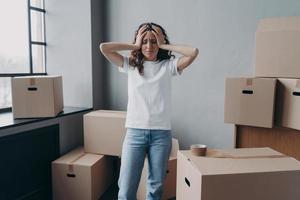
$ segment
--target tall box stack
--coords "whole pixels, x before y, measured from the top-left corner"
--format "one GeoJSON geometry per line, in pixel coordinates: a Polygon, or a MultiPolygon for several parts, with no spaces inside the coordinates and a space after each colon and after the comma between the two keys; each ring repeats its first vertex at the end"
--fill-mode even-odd
{"type": "Polygon", "coordinates": [[[126,133],[125,123],[126,117],[126,112],[120,111],[96,110],[98,111],[93,111],[84,115],[84,148],[86,152],[106,155],[117,156],[121,156],[122,148],[123,141],[126,133]]]}
{"type": "Polygon", "coordinates": [[[12,95],[12,106],[13,114],[14,118],[28,118],[49,117],[53,117],[63,110],[63,97],[62,76],[27,76],[25,77],[15,77],[11,79],[12,95]]]}
{"type": "MultiPolygon", "coordinates": [[[[274,126],[281,126],[300,130],[300,116],[299,112],[300,106],[300,17],[281,17],[260,20],[256,33],[255,48],[255,73],[253,78],[240,77],[236,78],[226,78],[225,90],[224,122],[242,125],[270,128],[274,126]]],[[[207,200],[228,199],[232,200],[239,199],[248,200],[252,199],[275,200],[286,199],[293,200],[300,199],[300,193],[298,187],[300,180],[300,162],[267,148],[253,148],[251,149],[244,149],[208,151],[208,157],[195,157],[188,152],[180,151],[178,154],[177,199],[203,199],[207,200]]],[[[263,142],[270,145],[275,143],[270,137],[270,141],[263,142]]],[[[284,144],[285,148],[289,149],[289,144],[284,144]]]]}
{"type": "Polygon", "coordinates": [[[300,72],[300,17],[281,17],[279,18],[275,18],[265,19],[260,22],[258,28],[256,35],[256,50],[255,71],[255,75],[259,77],[278,77],[278,84],[276,104],[276,117],[275,121],[276,125],[300,130],[300,116],[299,112],[300,104],[299,100],[300,96],[299,90],[300,72]]]}
{"type": "Polygon", "coordinates": [[[114,180],[113,163],[112,158],[107,156],[94,154],[85,153],[82,147],[74,150],[68,153],[56,160],[52,162],[52,176],[53,200],[64,200],[68,199],[77,200],[98,200],[101,196],[112,183],[114,180]]]}
{"type": "Polygon", "coordinates": [[[200,157],[192,155],[190,151],[179,151],[177,157],[178,161],[177,170],[177,192],[176,199],[201,200],[218,200],[222,199],[231,200],[281,200],[285,199],[292,200],[300,200],[300,192],[299,188],[300,182],[300,162],[292,158],[286,156],[269,148],[242,148],[244,149],[220,150],[208,150],[206,157],[200,157]]]}
{"type": "MultiPolygon", "coordinates": [[[[300,130],[300,115],[298,111],[300,107],[299,103],[300,93],[300,27],[300,16],[297,17],[281,17],[264,19],[260,21],[256,32],[255,59],[255,80],[265,80],[269,79],[269,83],[276,79],[277,79],[276,90],[276,94],[273,99],[258,99],[255,103],[263,110],[253,109],[248,107],[252,100],[248,94],[241,94],[238,100],[232,93],[238,86],[230,83],[234,80],[226,79],[224,115],[224,122],[228,123],[232,123],[240,125],[244,125],[271,128],[273,127],[273,116],[271,117],[268,111],[268,117],[262,115],[262,111],[271,105],[275,104],[274,115],[275,126],[281,126],[300,130]],[[257,113],[255,121],[244,120],[245,115],[253,117],[250,111],[257,113]],[[272,124],[268,121],[272,119],[272,124]],[[232,102],[236,103],[234,106],[232,102]],[[267,119],[268,123],[265,123],[267,119]]],[[[265,88],[263,96],[266,96],[271,90],[265,88]]],[[[252,94],[256,94],[254,90],[252,94]]]]}
{"type": "Polygon", "coordinates": [[[52,162],[52,173],[53,195],[54,200],[70,199],[75,200],[98,200],[115,180],[116,181],[118,170],[115,161],[117,160],[112,156],[121,156],[122,145],[126,132],[125,126],[126,112],[121,111],[99,110],[90,112],[84,115],[84,147],[76,149],[64,155],[58,159],[52,162]]]}

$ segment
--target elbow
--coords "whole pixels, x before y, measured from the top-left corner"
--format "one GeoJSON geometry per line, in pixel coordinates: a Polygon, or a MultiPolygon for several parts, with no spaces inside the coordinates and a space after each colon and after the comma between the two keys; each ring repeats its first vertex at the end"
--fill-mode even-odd
{"type": "Polygon", "coordinates": [[[99,48],[102,53],[105,52],[106,46],[106,44],[104,43],[100,43],[99,48]]]}
{"type": "Polygon", "coordinates": [[[194,48],[192,55],[193,58],[196,58],[198,56],[199,52],[198,48],[194,48]]]}

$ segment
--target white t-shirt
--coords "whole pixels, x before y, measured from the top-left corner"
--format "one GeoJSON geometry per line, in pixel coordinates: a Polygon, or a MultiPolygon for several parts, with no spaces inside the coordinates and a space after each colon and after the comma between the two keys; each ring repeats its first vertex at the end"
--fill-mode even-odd
{"type": "Polygon", "coordinates": [[[119,71],[128,74],[128,99],[126,123],[125,126],[129,128],[152,129],[171,130],[171,125],[170,121],[171,115],[171,77],[182,73],[177,70],[177,63],[178,59],[173,59],[160,61],[146,61],[143,63],[144,69],[144,76],[140,75],[137,68],[133,68],[129,63],[129,57],[124,57],[123,67],[119,67],[119,71]]]}

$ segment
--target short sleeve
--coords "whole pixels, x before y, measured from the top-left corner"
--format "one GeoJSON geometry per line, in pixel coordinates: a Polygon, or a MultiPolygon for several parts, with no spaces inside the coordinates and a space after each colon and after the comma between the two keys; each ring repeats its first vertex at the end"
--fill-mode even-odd
{"type": "Polygon", "coordinates": [[[129,65],[129,58],[127,56],[123,56],[123,66],[118,66],[118,68],[119,72],[126,73],[128,73],[129,65]]]}
{"type": "Polygon", "coordinates": [[[169,64],[168,62],[168,67],[170,70],[172,76],[182,75],[180,74],[182,74],[182,70],[179,71],[177,67],[178,59],[179,58],[175,58],[175,59],[170,60],[169,64]]]}

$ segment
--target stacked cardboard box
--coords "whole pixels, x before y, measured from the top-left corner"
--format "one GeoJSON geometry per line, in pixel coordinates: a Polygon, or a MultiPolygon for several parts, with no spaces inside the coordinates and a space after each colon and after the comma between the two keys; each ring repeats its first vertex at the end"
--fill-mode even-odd
{"type": "Polygon", "coordinates": [[[122,149],[122,145],[126,132],[125,124],[126,116],[126,112],[122,111],[117,111],[100,110],[96,111],[93,111],[84,115],[84,147],[87,152],[92,153],[115,156],[121,156],[122,149]]]}
{"type": "MultiPolygon", "coordinates": [[[[117,111],[99,110],[97,111],[93,111],[84,115],[84,148],[78,149],[71,152],[53,162],[52,166],[53,186],[53,195],[54,199],[83,199],[87,200],[92,199],[99,199],[101,196],[114,180],[111,177],[118,177],[118,171],[112,163],[112,158],[120,157],[121,155],[123,141],[126,133],[125,122],[126,116],[126,112],[122,111],[117,111]]],[[[179,149],[178,141],[173,138],[172,152],[169,161],[169,163],[164,190],[165,199],[176,196],[176,154],[179,149]]],[[[138,199],[143,199],[146,195],[146,182],[147,160],[144,167],[142,179],[139,186],[138,199]]]]}
{"type": "Polygon", "coordinates": [[[101,155],[85,153],[83,148],[81,147],[72,151],[56,160],[52,162],[52,169],[53,199],[56,200],[66,200],[64,199],[80,200],[84,199],[89,200],[98,200],[99,198],[106,190],[114,180],[113,161],[111,157],[101,155]]]}
{"type": "Polygon", "coordinates": [[[274,127],[274,121],[276,126],[281,126],[300,130],[300,115],[298,111],[300,107],[300,24],[300,17],[282,17],[276,18],[264,19],[259,23],[256,34],[255,65],[255,78],[226,78],[225,92],[224,121],[227,123],[232,123],[240,125],[245,125],[270,128],[274,127]]]}
{"type": "Polygon", "coordinates": [[[271,128],[273,125],[273,118],[275,98],[275,93],[276,79],[270,78],[271,79],[261,78],[227,78],[225,83],[226,87],[225,100],[225,118],[224,116],[225,122],[230,123],[267,127],[271,128]]]}
{"type": "Polygon", "coordinates": [[[300,113],[299,115],[300,107],[300,79],[288,79],[278,78],[279,82],[277,92],[277,97],[276,124],[280,126],[287,127],[295,129],[300,130],[300,113]]]}

